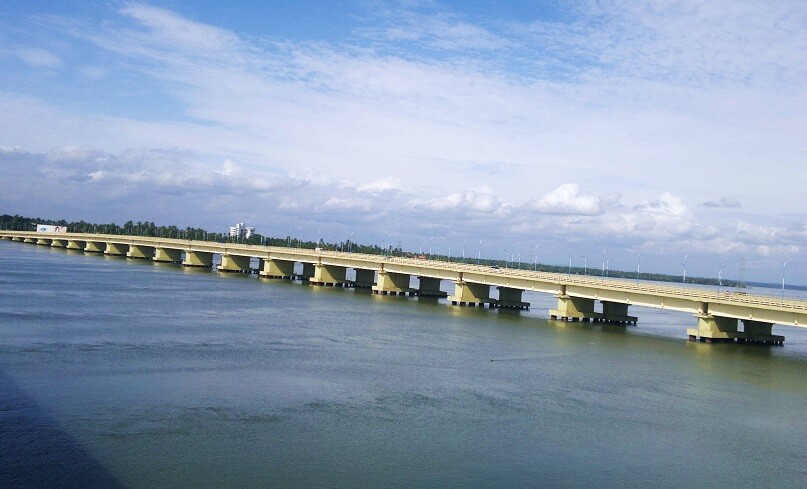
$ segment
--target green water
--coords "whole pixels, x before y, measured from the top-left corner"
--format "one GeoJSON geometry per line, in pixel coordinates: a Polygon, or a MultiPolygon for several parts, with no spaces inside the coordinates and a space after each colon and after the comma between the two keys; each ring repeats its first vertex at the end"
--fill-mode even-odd
{"type": "Polygon", "coordinates": [[[552,296],[524,294],[534,307],[527,313],[446,306],[444,301],[370,295],[366,292],[315,287],[79,253],[2,241],[0,251],[0,487],[458,487],[799,487],[807,484],[807,333],[794,327],[775,330],[787,338],[784,347],[710,345],[686,341],[685,329],[695,323],[688,314],[632,308],[640,321],[636,328],[547,321],[552,296]]]}

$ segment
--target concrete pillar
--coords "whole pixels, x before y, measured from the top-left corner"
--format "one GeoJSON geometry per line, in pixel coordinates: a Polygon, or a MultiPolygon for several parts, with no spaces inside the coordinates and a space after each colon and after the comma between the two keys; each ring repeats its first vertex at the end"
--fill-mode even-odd
{"type": "Polygon", "coordinates": [[[51,239],[43,238],[39,238],[36,244],[39,245],[50,246],[52,241],[51,239]]]}
{"type": "Polygon", "coordinates": [[[106,255],[121,256],[125,256],[128,252],[129,245],[109,242],[106,245],[106,249],[104,253],[106,255]]]}
{"type": "Polygon", "coordinates": [[[499,297],[495,307],[515,309],[529,309],[530,303],[522,301],[522,296],[523,290],[509,287],[498,286],[497,288],[499,292],[499,297]]]}
{"type": "Polygon", "coordinates": [[[725,342],[731,342],[741,336],[738,330],[738,319],[734,318],[729,318],[700,313],[695,315],[698,319],[697,328],[689,328],[687,331],[690,340],[694,340],[699,339],[708,343],[725,342]]]}
{"type": "Polygon", "coordinates": [[[154,255],[152,259],[156,262],[171,263],[181,263],[181,249],[163,248],[159,247],[154,249],[154,255]]]}
{"type": "Polygon", "coordinates": [[[218,271],[236,273],[248,273],[250,270],[250,256],[245,256],[222,254],[221,257],[221,263],[217,268],[218,271]]]}
{"type": "Polygon", "coordinates": [[[197,251],[187,251],[185,254],[185,260],[182,262],[183,266],[190,267],[212,268],[213,264],[213,253],[197,251]]]}
{"type": "Polygon", "coordinates": [[[62,248],[66,248],[68,243],[68,240],[64,239],[52,239],[51,242],[51,247],[62,248]]]}
{"type": "Polygon", "coordinates": [[[447,298],[452,305],[467,306],[474,307],[478,305],[482,307],[487,303],[494,308],[498,302],[496,299],[491,299],[489,295],[490,291],[490,285],[461,281],[455,282],[455,293],[447,298]]]}
{"type": "Polygon", "coordinates": [[[128,258],[143,259],[149,259],[153,258],[155,252],[154,247],[138,245],[130,245],[129,249],[126,255],[128,258]]]}
{"type": "Polygon", "coordinates": [[[11,237],[12,241],[19,242],[24,242],[25,240],[25,238],[17,236],[13,237],[11,237]]]}
{"type": "Polygon", "coordinates": [[[378,272],[378,283],[372,287],[373,294],[386,295],[405,295],[412,292],[410,286],[411,276],[407,274],[388,272],[382,270],[378,272]]]}
{"type": "Polygon", "coordinates": [[[84,250],[87,253],[104,253],[106,249],[106,243],[99,241],[87,241],[84,250]]]}
{"type": "Polygon", "coordinates": [[[23,241],[24,243],[28,243],[33,244],[38,242],[39,241],[35,238],[24,238],[23,241]]]}
{"type": "Polygon", "coordinates": [[[356,277],[354,283],[354,287],[359,288],[372,288],[375,284],[375,271],[366,269],[355,269],[356,277]]]}
{"type": "Polygon", "coordinates": [[[264,259],[262,265],[260,273],[260,277],[278,279],[291,279],[294,275],[294,261],[286,260],[264,259]]]}
{"type": "Polygon", "coordinates": [[[580,320],[587,322],[593,319],[597,321],[603,316],[599,313],[594,312],[594,299],[575,297],[564,294],[560,294],[555,297],[559,300],[557,308],[549,311],[551,319],[559,319],[565,321],[576,321],[580,320]]]}
{"type": "Polygon", "coordinates": [[[86,243],[85,241],[75,240],[69,240],[67,245],[66,248],[70,250],[82,250],[86,247],[86,243]]]}
{"type": "Polygon", "coordinates": [[[309,281],[309,285],[333,286],[338,287],[344,286],[346,279],[346,268],[341,266],[316,264],[314,268],[314,275],[309,281]]]}
{"type": "Polygon", "coordinates": [[[738,342],[745,343],[750,343],[770,345],[781,345],[784,341],[784,336],[772,334],[772,324],[768,323],[751,320],[743,320],[743,326],[744,330],[737,339],[738,342]]]}
{"type": "Polygon", "coordinates": [[[303,262],[303,271],[301,278],[303,281],[307,281],[314,277],[314,264],[312,263],[303,262]]]}
{"type": "Polygon", "coordinates": [[[437,278],[418,276],[419,284],[417,292],[417,295],[423,297],[447,297],[448,293],[440,289],[441,280],[437,278]]]}
{"type": "Polygon", "coordinates": [[[636,325],[638,317],[628,315],[628,308],[630,304],[606,301],[601,301],[602,305],[602,320],[609,323],[628,324],[636,325]]]}

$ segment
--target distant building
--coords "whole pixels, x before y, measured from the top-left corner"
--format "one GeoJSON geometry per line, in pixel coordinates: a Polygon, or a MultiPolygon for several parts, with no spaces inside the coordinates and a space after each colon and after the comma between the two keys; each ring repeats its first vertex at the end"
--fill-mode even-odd
{"type": "Polygon", "coordinates": [[[254,227],[248,227],[243,223],[237,223],[235,226],[231,227],[229,233],[230,237],[238,238],[243,239],[247,239],[251,237],[255,232],[254,227]]]}

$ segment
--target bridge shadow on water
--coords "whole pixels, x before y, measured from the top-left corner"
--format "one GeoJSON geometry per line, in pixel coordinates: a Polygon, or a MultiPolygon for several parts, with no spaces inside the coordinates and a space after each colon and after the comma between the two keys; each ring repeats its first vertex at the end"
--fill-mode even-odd
{"type": "Polygon", "coordinates": [[[67,433],[6,374],[0,371],[0,488],[124,488],[75,438],[67,433]]]}

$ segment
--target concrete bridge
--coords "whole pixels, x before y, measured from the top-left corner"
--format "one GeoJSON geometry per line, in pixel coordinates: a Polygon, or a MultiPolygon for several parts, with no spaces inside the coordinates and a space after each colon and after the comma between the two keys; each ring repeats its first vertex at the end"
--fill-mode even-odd
{"type": "Polygon", "coordinates": [[[731,341],[782,345],[785,337],[771,333],[773,324],[807,328],[807,301],[791,300],[701,289],[515,269],[506,269],[462,263],[318,250],[147,237],[74,233],[43,233],[0,230],[0,238],[52,247],[162,262],[179,263],[185,266],[213,268],[215,254],[220,256],[219,272],[258,273],[265,279],[300,279],[314,286],[364,287],[379,295],[411,295],[445,297],[450,304],[460,306],[526,309],[531,305],[521,299],[524,290],[553,294],[557,299],[557,307],[549,311],[550,318],[565,321],[589,321],[636,325],[637,317],[628,314],[630,305],[687,312],[694,316],[693,327],[687,330],[690,339],[711,342],[731,341]],[[453,281],[454,293],[449,295],[439,289],[441,280],[453,281]],[[353,269],[355,278],[348,280],[347,269],[353,269]],[[302,264],[302,274],[295,273],[296,263],[302,264]],[[418,277],[417,287],[412,287],[412,277],[418,277]],[[257,260],[257,268],[250,267],[253,260],[257,260]],[[497,297],[490,295],[495,288],[497,297]]]}

